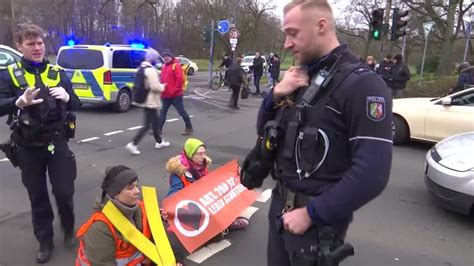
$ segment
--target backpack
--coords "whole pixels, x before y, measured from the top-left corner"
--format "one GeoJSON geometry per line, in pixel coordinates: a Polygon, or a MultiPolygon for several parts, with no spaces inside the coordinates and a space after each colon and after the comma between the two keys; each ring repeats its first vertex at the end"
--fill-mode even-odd
{"type": "Polygon", "coordinates": [[[146,68],[150,67],[151,66],[147,66],[143,67],[141,65],[135,75],[133,90],[133,100],[137,103],[142,104],[140,103],[145,103],[149,90],[145,88],[145,76],[144,72],[146,68]]]}
{"type": "Polygon", "coordinates": [[[250,92],[250,88],[248,86],[244,85],[242,88],[241,93],[241,99],[247,99],[249,96],[250,92]]]}

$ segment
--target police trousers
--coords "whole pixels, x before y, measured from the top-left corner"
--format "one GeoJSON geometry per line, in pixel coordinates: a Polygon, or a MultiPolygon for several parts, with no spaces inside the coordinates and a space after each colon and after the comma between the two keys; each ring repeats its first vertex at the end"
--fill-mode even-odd
{"type": "Polygon", "coordinates": [[[66,140],[58,140],[52,142],[54,146],[54,151],[48,151],[48,147],[33,147],[19,146],[18,154],[19,158],[19,165],[21,172],[22,183],[26,187],[30,201],[31,207],[33,228],[35,237],[41,243],[52,241],[53,237],[53,228],[52,223],[54,219],[54,215],[48,193],[46,173],[48,173],[49,179],[56,202],[60,219],[62,229],[66,235],[72,235],[74,230],[74,216],[73,205],[74,183],[77,173],[76,162],[74,154],[70,151],[66,140]]]}
{"type": "MultiPolygon", "coordinates": [[[[284,230],[280,231],[277,225],[278,217],[281,215],[285,205],[285,201],[278,190],[274,189],[272,193],[272,199],[268,216],[269,222],[269,230],[267,248],[267,265],[278,266],[318,266],[319,242],[319,231],[317,227],[313,225],[302,235],[296,235],[284,230]]],[[[346,223],[336,229],[341,240],[342,241],[344,239],[347,228],[346,223]]],[[[302,207],[304,206],[295,206],[295,208],[302,207]]]]}

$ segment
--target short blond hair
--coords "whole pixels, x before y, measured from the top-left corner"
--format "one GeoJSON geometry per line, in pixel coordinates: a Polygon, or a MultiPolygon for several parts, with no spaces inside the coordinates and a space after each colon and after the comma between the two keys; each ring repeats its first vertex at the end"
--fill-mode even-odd
{"type": "Polygon", "coordinates": [[[40,27],[34,24],[30,23],[20,23],[22,24],[18,24],[15,30],[14,36],[15,42],[21,44],[25,39],[36,38],[38,37],[43,38],[45,37],[45,31],[40,27]]]}
{"type": "Polygon", "coordinates": [[[292,9],[300,5],[302,10],[313,8],[321,10],[321,9],[325,11],[330,13],[331,17],[333,16],[332,8],[331,7],[329,3],[325,0],[293,0],[293,1],[289,3],[285,6],[283,11],[285,16],[291,9],[292,9]]]}

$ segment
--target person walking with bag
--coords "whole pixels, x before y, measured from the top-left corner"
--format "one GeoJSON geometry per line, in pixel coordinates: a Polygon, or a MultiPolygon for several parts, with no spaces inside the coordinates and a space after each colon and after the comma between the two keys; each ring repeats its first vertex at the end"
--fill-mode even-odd
{"type": "Polygon", "coordinates": [[[161,92],[164,90],[165,85],[160,83],[158,72],[154,66],[159,57],[158,52],[152,48],[148,48],[145,56],[145,60],[141,63],[136,75],[134,89],[134,95],[135,105],[143,108],[144,112],[144,122],[143,126],[136,135],[131,142],[127,144],[125,148],[133,155],[139,155],[140,153],[137,146],[151,126],[153,131],[153,135],[156,142],[155,147],[158,149],[168,147],[171,143],[164,141],[161,137],[161,132],[159,129],[159,117],[157,111],[162,105],[160,97],[161,92]]]}

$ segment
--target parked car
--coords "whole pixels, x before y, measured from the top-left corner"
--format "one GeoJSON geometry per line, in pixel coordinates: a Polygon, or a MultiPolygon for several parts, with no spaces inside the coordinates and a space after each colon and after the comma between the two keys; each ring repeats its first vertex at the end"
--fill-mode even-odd
{"type": "Polygon", "coordinates": [[[393,99],[393,138],[394,144],[401,144],[411,139],[432,142],[436,142],[450,136],[462,133],[474,131],[474,88],[470,88],[441,98],[415,98],[393,99]]]}
{"type": "Polygon", "coordinates": [[[4,45],[0,45],[0,69],[6,69],[7,66],[16,61],[20,61],[22,56],[23,56],[20,52],[8,46],[4,45]]]}
{"type": "MultiPolygon", "coordinates": [[[[247,74],[248,73],[250,72],[250,67],[253,66],[253,61],[255,57],[256,56],[252,55],[250,56],[246,56],[242,59],[241,66],[247,74]]],[[[263,58],[264,62],[263,69],[265,74],[268,69],[267,61],[266,60],[264,56],[261,56],[261,58],[263,58]]]]}
{"type": "Polygon", "coordinates": [[[187,58],[183,57],[177,57],[181,65],[189,65],[187,72],[187,75],[194,75],[195,72],[198,71],[198,67],[196,63],[192,61],[187,58]]]}
{"type": "Polygon", "coordinates": [[[470,132],[449,137],[439,142],[426,154],[425,169],[425,185],[433,197],[444,207],[460,213],[467,214],[474,212],[474,132],[470,132]]]}

